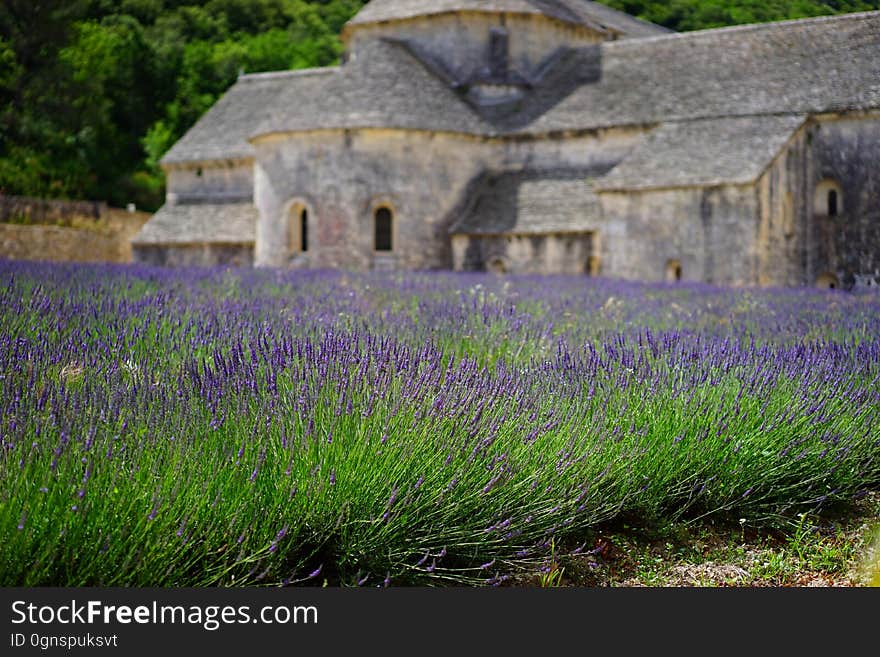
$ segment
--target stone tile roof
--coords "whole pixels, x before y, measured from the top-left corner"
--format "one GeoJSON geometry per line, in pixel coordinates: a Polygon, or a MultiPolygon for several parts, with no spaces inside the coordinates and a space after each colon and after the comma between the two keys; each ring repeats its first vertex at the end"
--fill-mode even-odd
{"type": "Polygon", "coordinates": [[[383,128],[416,129],[484,134],[492,130],[491,126],[463,102],[439,71],[427,69],[403,44],[380,39],[364,44],[356,58],[325,76],[315,85],[306,86],[297,81],[290,80],[267,119],[260,124],[250,123],[254,136],[276,132],[345,128],[383,128]]]}
{"type": "Polygon", "coordinates": [[[276,104],[280,92],[293,86],[305,93],[323,78],[333,74],[334,68],[324,68],[240,76],[238,80],[162,158],[161,163],[166,164],[212,160],[249,158],[253,156],[254,150],[247,140],[255,125],[268,116],[269,112],[276,104]]]}
{"type": "Polygon", "coordinates": [[[448,131],[482,136],[533,135],[631,125],[641,126],[704,118],[880,109],[880,11],[617,41],[552,57],[517,110],[494,116],[470,105],[457,82],[405,44],[379,40],[366,44],[358,56],[339,68],[245,76],[166,154],[165,163],[252,156],[253,150],[246,137],[276,132],[365,127],[448,131]]]}
{"type": "Polygon", "coordinates": [[[880,11],[720,29],[606,43],[601,48],[602,77],[599,82],[582,86],[518,132],[532,133],[654,123],[695,118],[871,109],[880,107],[880,11]]]}
{"type": "Polygon", "coordinates": [[[156,212],[131,241],[133,245],[177,245],[207,243],[254,244],[258,212],[252,203],[231,203],[226,204],[166,205],[156,212]]]}
{"type": "Polygon", "coordinates": [[[793,135],[804,123],[806,117],[795,115],[713,119],[708,119],[662,125],[615,168],[595,183],[595,190],[601,191],[703,186],[722,184],[744,184],[756,181],[793,135]]]}
{"type": "Polygon", "coordinates": [[[599,3],[586,0],[562,0],[570,9],[582,17],[620,34],[619,38],[623,39],[638,38],[674,33],[670,29],[636,18],[625,13],[599,3]]]}
{"type": "Polygon", "coordinates": [[[592,192],[592,180],[606,172],[607,167],[599,167],[589,170],[573,170],[484,173],[471,186],[465,206],[456,210],[459,216],[450,230],[451,234],[518,235],[583,232],[596,229],[601,212],[597,196],[592,192]]]}

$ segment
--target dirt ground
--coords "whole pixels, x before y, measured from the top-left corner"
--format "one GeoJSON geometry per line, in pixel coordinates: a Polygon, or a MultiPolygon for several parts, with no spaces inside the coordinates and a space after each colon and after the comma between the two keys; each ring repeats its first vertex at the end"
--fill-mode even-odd
{"type": "Polygon", "coordinates": [[[733,522],[705,521],[697,523],[679,523],[649,528],[621,523],[598,532],[581,554],[545,564],[540,574],[526,579],[522,584],[536,586],[655,587],[851,587],[880,586],[880,492],[865,496],[845,513],[831,517],[807,516],[792,521],[791,526],[775,531],[757,530],[733,522]]]}

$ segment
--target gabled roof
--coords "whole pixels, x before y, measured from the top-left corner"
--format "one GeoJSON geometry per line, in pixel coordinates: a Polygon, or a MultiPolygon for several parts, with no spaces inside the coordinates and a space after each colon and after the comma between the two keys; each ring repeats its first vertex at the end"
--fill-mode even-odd
{"type": "Polygon", "coordinates": [[[256,225],[258,213],[253,203],[226,204],[165,205],[156,212],[131,241],[132,245],[177,245],[206,243],[251,244],[255,241],[256,225]]]}
{"type": "Polygon", "coordinates": [[[447,82],[429,70],[401,44],[379,39],[365,44],[355,59],[324,77],[314,85],[304,86],[297,80],[290,80],[268,117],[262,123],[251,123],[253,136],[278,132],[343,128],[378,128],[415,129],[483,134],[491,130],[490,126],[465,104],[447,82]]]}
{"type": "Polygon", "coordinates": [[[601,81],[582,86],[519,132],[537,134],[553,131],[598,128],[625,125],[640,125],[699,118],[788,113],[809,113],[880,108],[880,12],[862,13],[711,30],[607,43],[601,45],[601,81]]]}
{"type": "Polygon", "coordinates": [[[161,163],[166,164],[209,160],[253,158],[254,150],[247,140],[255,125],[268,116],[271,109],[276,106],[279,93],[293,83],[304,92],[318,80],[333,73],[334,68],[323,68],[241,76],[237,81],[162,158],[161,163]]]}
{"type": "Polygon", "coordinates": [[[684,187],[699,187],[723,184],[745,184],[755,182],[805,121],[805,116],[765,116],[760,117],[709,119],[679,123],[665,124],[652,133],[648,139],[605,176],[595,182],[595,191],[632,190],[684,187]]]}
{"type": "Polygon", "coordinates": [[[564,53],[550,62],[516,112],[497,117],[470,106],[455,84],[417,52],[401,43],[381,40],[366,42],[356,58],[337,68],[243,76],[162,160],[166,163],[252,156],[254,151],[247,137],[268,133],[347,128],[379,128],[445,131],[481,136],[532,135],[625,126],[644,126],[711,118],[880,109],[880,11],[618,41],[564,53]]]}
{"type": "Polygon", "coordinates": [[[557,170],[510,172],[486,172],[470,185],[464,207],[455,210],[461,214],[449,232],[453,234],[514,235],[585,232],[596,229],[601,211],[598,200],[592,189],[592,180],[607,171],[607,165],[585,170],[557,170]]]}

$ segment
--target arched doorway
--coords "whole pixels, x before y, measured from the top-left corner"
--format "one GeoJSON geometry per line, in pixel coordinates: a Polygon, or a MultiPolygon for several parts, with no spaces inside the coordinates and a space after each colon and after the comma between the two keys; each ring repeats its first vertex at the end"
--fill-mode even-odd
{"type": "Polygon", "coordinates": [[[835,274],[829,272],[825,272],[818,277],[816,281],[816,287],[820,289],[832,290],[840,288],[840,282],[838,278],[835,274]]]}

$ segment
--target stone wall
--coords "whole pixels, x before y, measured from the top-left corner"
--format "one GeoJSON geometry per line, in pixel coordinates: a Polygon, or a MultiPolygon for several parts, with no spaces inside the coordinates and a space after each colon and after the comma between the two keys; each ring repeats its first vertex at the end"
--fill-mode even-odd
{"type": "Polygon", "coordinates": [[[192,244],[170,246],[138,245],[134,247],[133,257],[135,262],[152,266],[183,267],[212,267],[216,266],[227,267],[253,267],[253,244],[192,244]]]}
{"type": "Polygon", "coordinates": [[[166,198],[168,203],[206,202],[243,201],[253,199],[253,160],[222,160],[216,161],[169,166],[165,167],[166,177],[166,198]]]}
{"type": "Polygon", "coordinates": [[[453,267],[449,230],[472,180],[483,171],[514,171],[522,169],[612,167],[644,139],[645,130],[613,129],[587,133],[512,141],[485,139],[442,133],[376,129],[372,130],[324,131],[264,137],[256,140],[255,202],[260,213],[257,231],[256,264],[264,266],[425,269],[448,269],[453,267]],[[373,248],[373,224],[376,208],[387,205],[394,213],[392,254],[377,254],[373,248]],[[303,208],[308,212],[309,251],[304,254],[288,247],[299,242],[288,230],[290,223],[295,224],[303,208]]]}
{"type": "Polygon", "coordinates": [[[829,117],[819,121],[809,130],[808,143],[812,159],[811,184],[808,194],[814,221],[807,238],[807,278],[810,285],[826,272],[834,272],[843,287],[880,284],[880,160],[880,120],[875,116],[868,119],[855,118],[843,119],[829,117]],[[839,188],[838,211],[837,216],[828,216],[827,195],[814,193],[823,182],[831,182],[839,188]]]}
{"type": "Polygon", "coordinates": [[[533,72],[544,59],[563,46],[576,47],[598,43],[603,40],[600,34],[585,27],[567,24],[538,15],[510,15],[468,12],[458,12],[383,23],[359,25],[349,28],[343,36],[346,41],[346,49],[350,57],[357,57],[359,45],[384,36],[413,40],[462,79],[475,72],[477,68],[487,64],[490,28],[505,26],[509,34],[509,46],[510,66],[522,72],[533,72]]]}
{"type": "Polygon", "coordinates": [[[660,281],[674,279],[729,285],[748,285],[756,283],[757,257],[755,238],[757,227],[757,194],[754,187],[746,185],[622,192],[603,192],[599,194],[603,210],[600,257],[602,275],[633,280],[660,281]]]}
{"type": "Polygon", "coordinates": [[[594,241],[592,233],[582,234],[516,235],[498,235],[486,236],[456,235],[452,238],[453,259],[454,269],[458,271],[488,271],[498,273],[537,274],[591,274],[594,253],[594,241]]]}
{"type": "Polygon", "coordinates": [[[257,229],[256,260],[257,265],[287,267],[307,263],[310,267],[426,269],[451,269],[449,212],[456,206],[469,181],[498,158],[496,150],[477,139],[462,136],[389,130],[358,130],[299,134],[294,138],[262,138],[257,143],[255,201],[260,213],[257,229]],[[305,258],[289,250],[288,215],[298,214],[303,206],[309,210],[309,250],[305,258]],[[377,208],[386,207],[392,211],[393,249],[390,253],[377,253],[374,248],[374,218],[377,208]]]}
{"type": "Polygon", "coordinates": [[[15,259],[67,262],[108,262],[125,263],[132,262],[131,239],[149,218],[151,214],[109,208],[103,203],[51,201],[13,197],[0,197],[0,207],[6,219],[14,219],[14,223],[0,223],[0,257],[15,259]]]}
{"type": "Polygon", "coordinates": [[[811,268],[806,260],[805,241],[811,228],[809,172],[811,165],[807,144],[808,134],[807,129],[801,129],[760,178],[757,185],[759,210],[756,243],[756,283],[765,286],[791,286],[812,285],[817,274],[808,272],[811,268]]]}
{"type": "Polygon", "coordinates": [[[42,199],[26,197],[10,196],[0,194],[0,223],[13,223],[21,225],[46,224],[59,226],[68,225],[75,220],[90,219],[99,219],[108,209],[106,203],[101,202],[42,199]]]}

